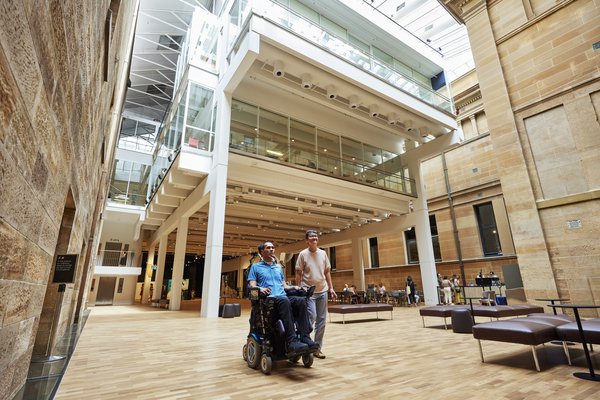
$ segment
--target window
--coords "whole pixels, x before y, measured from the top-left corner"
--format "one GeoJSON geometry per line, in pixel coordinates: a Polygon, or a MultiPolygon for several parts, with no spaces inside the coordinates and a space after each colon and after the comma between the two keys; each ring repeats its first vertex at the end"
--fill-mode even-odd
{"type": "Polygon", "coordinates": [[[369,238],[369,244],[370,256],[371,268],[378,268],[379,266],[378,249],[378,244],[377,237],[373,237],[375,238],[369,238]]]}
{"type": "Polygon", "coordinates": [[[492,203],[490,202],[474,206],[483,250],[484,256],[494,256],[501,255],[502,253],[498,235],[492,203]]]}
{"type": "Polygon", "coordinates": [[[330,247],[329,252],[330,250],[329,260],[330,258],[331,271],[335,271],[336,269],[336,248],[334,247],[330,247]]]}
{"type": "MultiPolygon", "coordinates": [[[[407,253],[407,263],[418,263],[419,259],[416,236],[415,229],[411,228],[405,232],[405,237],[407,253]]],[[[435,215],[429,215],[429,221],[430,229],[432,240],[432,244],[434,256],[435,261],[441,261],[441,252],[439,244],[439,240],[435,215]]]]}
{"type": "Polygon", "coordinates": [[[435,215],[430,215],[429,220],[431,232],[434,257],[436,261],[441,261],[441,253],[440,249],[438,232],[437,227],[436,219],[435,215]]]}
{"type": "Polygon", "coordinates": [[[415,228],[408,228],[410,229],[404,232],[406,245],[407,261],[409,263],[418,263],[419,259],[417,246],[415,228]]]}

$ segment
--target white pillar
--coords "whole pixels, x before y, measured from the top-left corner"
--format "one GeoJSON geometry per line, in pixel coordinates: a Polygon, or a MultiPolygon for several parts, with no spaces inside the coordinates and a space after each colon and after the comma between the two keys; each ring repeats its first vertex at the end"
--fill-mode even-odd
{"type": "Polygon", "coordinates": [[[213,184],[210,190],[210,194],[205,253],[206,255],[204,270],[201,308],[200,317],[218,317],[218,312],[220,297],[221,272],[223,248],[223,241],[225,217],[228,161],[230,128],[231,108],[231,97],[225,93],[216,91],[214,95],[219,96],[217,111],[217,127],[215,137],[215,145],[213,155],[213,163],[209,178],[212,179],[213,184]]]}
{"type": "Polygon", "coordinates": [[[180,310],[182,288],[183,272],[186,252],[189,217],[182,217],[179,222],[177,229],[174,259],[172,277],[171,292],[169,304],[169,310],[180,310]]]}
{"type": "Polygon", "coordinates": [[[165,234],[160,238],[159,245],[157,265],[157,269],[155,277],[155,282],[153,294],[153,300],[160,300],[161,298],[163,282],[165,266],[167,246],[168,242],[168,234],[165,234]]]}
{"type": "Polygon", "coordinates": [[[424,297],[426,305],[434,305],[438,303],[437,290],[437,274],[431,234],[429,222],[429,217],[426,197],[423,185],[422,172],[420,161],[409,166],[410,174],[416,181],[417,197],[413,202],[413,218],[415,222],[415,229],[421,276],[422,280],[424,297]]]}
{"type": "Polygon", "coordinates": [[[362,238],[356,238],[352,240],[352,254],[353,276],[353,283],[357,288],[357,289],[362,291],[366,290],[365,284],[365,280],[363,256],[362,238]]]}
{"type": "Polygon", "coordinates": [[[144,284],[142,293],[141,304],[147,304],[149,297],[149,289],[151,281],[154,262],[155,252],[155,244],[149,247],[147,260],[146,267],[146,273],[144,279],[144,284]]]}

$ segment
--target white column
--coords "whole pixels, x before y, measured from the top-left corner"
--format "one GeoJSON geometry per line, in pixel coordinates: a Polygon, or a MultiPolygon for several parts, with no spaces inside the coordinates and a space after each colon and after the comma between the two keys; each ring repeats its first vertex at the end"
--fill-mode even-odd
{"type": "Polygon", "coordinates": [[[165,266],[166,255],[168,240],[168,234],[165,234],[160,238],[159,245],[157,265],[157,269],[155,277],[155,282],[153,294],[153,300],[160,300],[161,298],[165,266]]]}
{"type": "Polygon", "coordinates": [[[357,289],[362,291],[366,290],[365,284],[365,280],[363,256],[362,238],[356,238],[352,240],[352,254],[353,276],[353,283],[357,288],[357,289]]]}
{"type": "Polygon", "coordinates": [[[182,288],[183,272],[186,252],[189,217],[182,217],[179,222],[177,229],[174,259],[172,277],[171,292],[169,304],[169,310],[180,310],[182,288]]]}
{"type": "Polygon", "coordinates": [[[415,222],[415,229],[417,245],[423,289],[426,305],[434,305],[438,303],[437,292],[437,274],[433,249],[431,233],[429,223],[429,217],[426,197],[423,185],[422,172],[420,166],[420,162],[416,162],[409,166],[410,174],[416,181],[417,197],[413,202],[413,219],[415,222]]]}
{"type": "Polygon", "coordinates": [[[154,262],[155,252],[155,244],[149,247],[147,260],[146,267],[146,273],[144,279],[144,284],[142,293],[141,304],[147,304],[149,297],[149,289],[151,281],[154,262]]]}
{"type": "Polygon", "coordinates": [[[226,200],[227,178],[231,109],[231,97],[223,92],[216,91],[214,95],[219,96],[217,111],[217,127],[215,137],[215,146],[213,154],[213,165],[209,176],[213,183],[210,192],[206,245],[205,252],[206,256],[204,270],[201,308],[200,317],[218,317],[218,310],[220,298],[221,271],[223,248],[223,242],[226,200]]]}

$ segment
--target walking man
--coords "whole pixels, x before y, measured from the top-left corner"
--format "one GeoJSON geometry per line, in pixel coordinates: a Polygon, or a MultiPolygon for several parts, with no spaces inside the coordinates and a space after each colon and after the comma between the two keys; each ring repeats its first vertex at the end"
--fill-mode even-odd
{"type": "Polygon", "coordinates": [[[296,283],[302,287],[307,287],[316,286],[312,297],[308,299],[308,310],[311,324],[315,324],[315,341],[319,347],[315,352],[314,356],[321,359],[326,358],[322,351],[327,312],[328,292],[334,300],[338,298],[332,285],[330,273],[330,262],[325,251],[318,248],[318,232],[314,230],[308,230],[305,235],[308,247],[300,252],[295,266],[296,276],[296,283]]]}

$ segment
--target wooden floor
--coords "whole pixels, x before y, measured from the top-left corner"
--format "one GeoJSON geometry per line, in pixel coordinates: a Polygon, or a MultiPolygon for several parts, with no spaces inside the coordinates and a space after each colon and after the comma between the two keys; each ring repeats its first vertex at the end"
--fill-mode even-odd
{"type": "MultiPolygon", "coordinates": [[[[242,358],[242,348],[248,332],[248,309],[244,310],[241,318],[225,319],[199,319],[199,302],[184,303],[185,311],[173,312],[161,309],[139,306],[99,307],[93,308],[58,392],[56,399],[312,399],[356,399],[362,397],[376,399],[461,399],[600,399],[600,382],[583,381],[572,376],[573,372],[585,370],[585,362],[581,346],[571,347],[574,366],[568,366],[561,347],[549,344],[537,349],[542,372],[536,372],[529,346],[489,342],[482,342],[487,363],[481,364],[477,343],[470,334],[457,334],[444,329],[439,318],[426,318],[429,328],[423,328],[417,308],[395,308],[393,321],[389,312],[380,313],[380,320],[374,320],[375,314],[346,314],[346,325],[341,325],[341,315],[333,315],[334,323],[328,323],[323,351],[328,357],[324,360],[316,360],[310,369],[284,361],[275,363],[270,377],[248,367],[242,358]]],[[[595,365],[600,366],[600,356],[595,354],[595,365]]]]}

